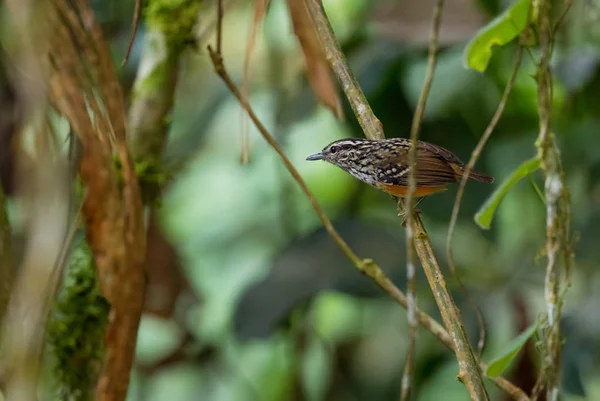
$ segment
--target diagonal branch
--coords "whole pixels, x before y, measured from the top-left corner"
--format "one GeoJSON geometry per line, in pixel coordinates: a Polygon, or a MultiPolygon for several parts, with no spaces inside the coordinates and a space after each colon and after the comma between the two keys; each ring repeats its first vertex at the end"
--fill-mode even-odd
{"type": "MultiPolygon", "coordinates": [[[[489,399],[487,392],[483,383],[482,373],[473,353],[460,317],[460,313],[454,302],[448,289],[427,234],[418,215],[415,214],[413,224],[408,226],[415,236],[415,247],[425,273],[447,330],[452,333],[453,347],[459,362],[459,378],[466,386],[472,398],[479,400],[485,400],[489,399]]],[[[333,32],[320,0],[306,0],[312,17],[316,25],[325,49],[327,60],[341,82],[344,90],[367,137],[373,139],[383,139],[381,123],[374,115],[366,99],[355,78],[351,72],[333,32]]]]}
{"type": "Polygon", "coordinates": [[[322,0],[304,0],[306,4],[318,34],[321,40],[325,54],[326,59],[331,68],[342,84],[345,93],[363,131],[368,138],[375,139],[384,139],[385,137],[381,123],[372,111],[360,86],[352,83],[358,82],[346,61],[343,53],[337,42],[332,28],[323,8],[322,0]]]}

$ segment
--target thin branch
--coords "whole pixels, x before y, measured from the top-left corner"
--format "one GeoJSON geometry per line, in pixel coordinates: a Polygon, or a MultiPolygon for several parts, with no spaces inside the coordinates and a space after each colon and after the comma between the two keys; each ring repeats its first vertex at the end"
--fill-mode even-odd
{"type": "Polygon", "coordinates": [[[142,0],[135,0],[135,5],[130,36],[126,52],[123,60],[121,64],[121,69],[125,66],[128,61],[136,36],[138,28],[141,12],[141,4],[142,0]]]}
{"type": "Polygon", "coordinates": [[[358,82],[357,81],[347,62],[334,34],[329,21],[325,13],[321,0],[304,0],[315,25],[318,35],[321,40],[325,53],[326,58],[330,66],[342,84],[345,93],[363,131],[368,138],[375,139],[384,139],[384,134],[382,125],[372,111],[360,86],[352,83],[358,82]]]}
{"type": "MultiPolygon", "coordinates": [[[[215,52],[209,45],[208,50],[216,72],[231,92],[237,99],[246,111],[258,130],[265,140],[276,152],[282,160],[285,166],[309,200],[314,211],[328,233],[359,271],[369,277],[379,285],[387,294],[404,308],[408,307],[407,298],[403,292],[397,288],[393,282],[387,278],[379,266],[369,259],[361,260],[352,250],[336,231],[331,222],[324,213],[313,194],[311,193],[303,179],[281,148],[255,114],[251,106],[231,79],[223,64],[222,56],[215,52]]],[[[417,308],[416,316],[419,323],[449,349],[454,350],[453,340],[446,330],[433,318],[417,308]]],[[[489,378],[501,389],[518,401],[526,401],[529,397],[520,389],[501,377],[489,378]]],[[[484,364],[481,369],[486,369],[484,364]]]]}
{"type": "MultiPolygon", "coordinates": [[[[483,381],[481,371],[476,361],[457,309],[448,290],[440,268],[422,223],[418,215],[414,215],[413,226],[408,226],[414,231],[416,248],[418,255],[443,318],[446,329],[452,333],[453,347],[459,362],[459,378],[466,386],[473,399],[484,400],[489,399],[483,381]]],[[[381,123],[374,115],[364,95],[351,71],[337,42],[320,0],[306,0],[310,12],[324,46],[328,62],[342,84],[345,93],[366,136],[372,139],[380,139],[384,138],[381,123]]]]}
{"type": "Polygon", "coordinates": [[[409,347],[403,372],[401,397],[402,401],[408,400],[410,395],[411,378],[413,369],[416,349],[417,326],[414,316],[414,310],[416,306],[415,250],[414,235],[414,196],[416,189],[416,179],[415,174],[417,151],[417,144],[426,104],[433,81],[436,68],[439,37],[444,0],[437,0],[434,6],[428,53],[428,60],[425,80],[415,111],[411,127],[409,157],[409,166],[414,167],[409,170],[409,187],[408,196],[405,202],[405,215],[407,219],[406,241],[408,294],[409,304],[407,313],[409,329],[409,347]]]}
{"type": "MultiPolygon", "coordinates": [[[[207,19],[199,21],[197,31],[195,35],[196,37],[196,41],[199,45],[203,45],[215,31],[215,27],[218,21],[218,15],[219,15],[218,11],[211,15],[207,15],[207,19]]],[[[229,10],[231,8],[236,5],[239,0],[222,0],[217,2],[217,8],[221,3],[223,9],[222,14],[224,15],[225,11],[229,10]]]]}
{"type": "Polygon", "coordinates": [[[217,19],[216,23],[217,23],[216,29],[217,31],[216,46],[218,54],[222,54],[222,23],[224,16],[223,4],[223,0],[217,0],[217,19]]]}
{"type": "Polygon", "coordinates": [[[561,27],[563,23],[565,20],[566,16],[570,10],[573,4],[573,0],[566,0],[565,3],[565,8],[554,27],[553,26],[553,31],[552,36],[555,36],[558,31],[561,27]]]}
{"type": "Polygon", "coordinates": [[[460,312],[456,306],[448,289],[427,234],[419,217],[415,216],[414,226],[416,250],[426,275],[442,317],[444,324],[448,332],[452,333],[453,347],[459,363],[459,373],[458,378],[467,388],[473,400],[488,400],[489,398],[483,382],[482,373],[473,352],[460,317],[460,312]]]}
{"type": "MultiPolygon", "coordinates": [[[[452,246],[452,240],[462,200],[468,177],[477,161],[486,144],[494,130],[502,115],[518,74],[522,59],[523,51],[523,47],[519,46],[517,52],[512,72],[498,106],[490,122],[472,153],[469,161],[466,166],[459,185],[453,208],[447,236],[446,249],[449,266],[450,270],[460,286],[464,288],[454,262],[454,258],[452,246]]],[[[482,315],[480,310],[473,300],[471,296],[468,296],[469,301],[476,311],[481,329],[478,349],[479,357],[482,353],[485,345],[485,328],[482,315]]]]}
{"type": "Polygon", "coordinates": [[[2,321],[9,303],[14,274],[15,271],[13,263],[12,246],[12,232],[6,209],[6,196],[0,182],[0,280],[1,284],[0,293],[0,321],[2,321]]]}

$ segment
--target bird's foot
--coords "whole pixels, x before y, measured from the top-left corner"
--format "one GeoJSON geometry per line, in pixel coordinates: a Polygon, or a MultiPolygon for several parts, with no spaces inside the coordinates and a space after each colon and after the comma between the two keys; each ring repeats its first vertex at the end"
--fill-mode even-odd
{"type": "MultiPolygon", "coordinates": [[[[398,216],[402,218],[402,227],[406,227],[406,226],[408,219],[408,213],[407,213],[404,211],[400,212],[399,212],[398,216]]],[[[415,214],[416,215],[420,215],[423,213],[421,209],[415,208],[414,207],[413,211],[415,214]]]]}
{"type": "MultiPolygon", "coordinates": [[[[398,202],[398,217],[402,217],[402,227],[406,227],[408,214],[406,210],[407,209],[406,200],[404,199],[400,199],[396,198],[398,202]]],[[[421,203],[421,201],[425,198],[423,197],[419,197],[421,198],[417,198],[412,208],[413,212],[416,215],[421,215],[422,211],[416,207],[421,203]]]]}

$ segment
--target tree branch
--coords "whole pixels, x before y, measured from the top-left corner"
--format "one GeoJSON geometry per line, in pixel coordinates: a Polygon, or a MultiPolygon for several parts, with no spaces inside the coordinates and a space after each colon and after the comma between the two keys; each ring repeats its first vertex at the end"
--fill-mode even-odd
{"type": "Polygon", "coordinates": [[[0,321],[2,321],[9,303],[14,273],[14,269],[12,251],[12,233],[6,210],[6,198],[1,183],[0,185],[0,282],[2,283],[0,289],[0,321]]]}
{"type": "Polygon", "coordinates": [[[542,373],[545,378],[546,398],[550,401],[559,400],[561,369],[560,359],[562,347],[560,324],[564,293],[569,286],[572,259],[573,255],[570,243],[570,226],[571,220],[569,194],[564,179],[559,150],[550,127],[552,104],[553,79],[550,67],[554,40],[553,36],[554,30],[550,21],[551,2],[544,0],[534,2],[537,27],[540,44],[540,58],[535,77],[538,85],[539,133],[536,144],[545,180],[546,218],[546,253],[547,261],[545,281],[545,296],[547,311],[547,325],[544,331],[545,355],[542,366],[542,373]],[[559,260],[562,252],[566,270],[561,279],[559,260]]]}
{"type": "Polygon", "coordinates": [[[52,36],[51,63],[52,67],[51,94],[53,102],[68,120],[73,130],[80,138],[83,153],[79,169],[86,191],[82,211],[85,221],[87,240],[93,252],[102,294],[111,305],[105,339],[105,355],[95,393],[97,401],[122,401],[126,397],[134,355],[145,287],[144,271],[145,237],[141,198],[135,169],[127,148],[124,109],[122,92],[107,44],[90,8],[85,0],[71,2],[53,0],[53,17],[60,21],[56,34],[52,36]],[[116,169],[115,155],[121,170],[116,169]]]}
{"type": "MultiPolygon", "coordinates": [[[[453,347],[459,362],[459,377],[466,386],[472,398],[479,400],[485,400],[489,398],[483,382],[481,371],[473,353],[457,309],[449,292],[425,230],[419,216],[415,214],[413,225],[407,226],[414,231],[416,250],[443,318],[446,329],[452,333],[453,347]]],[[[380,139],[384,138],[381,123],[374,115],[364,95],[350,69],[338,44],[320,0],[306,0],[312,17],[323,43],[327,59],[332,69],[337,75],[352,106],[357,118],[367,137],[373,139],[380,139]]]]}

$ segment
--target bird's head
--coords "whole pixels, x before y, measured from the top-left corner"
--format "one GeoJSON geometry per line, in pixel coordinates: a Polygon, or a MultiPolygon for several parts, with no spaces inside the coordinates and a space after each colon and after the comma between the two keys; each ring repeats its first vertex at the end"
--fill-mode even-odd
{"type": "Polygon", "coordinates": [[[368,152],[370,141],[362,138],[353,138],[349,139],[343,139],[335,141],[323,148],[321,152],[308,156],[306,160],[312,161],[317,160],[323,160],[342,168],[347,169],[359,163],[364,156],[365,152],[368,152]]]}

